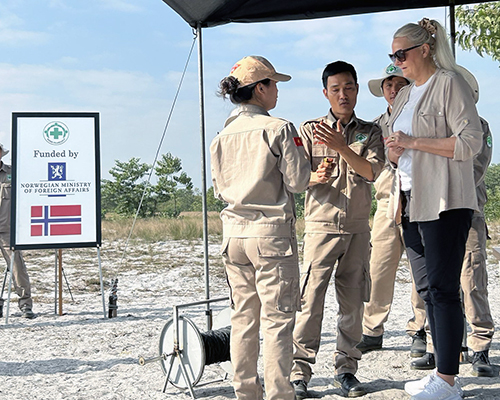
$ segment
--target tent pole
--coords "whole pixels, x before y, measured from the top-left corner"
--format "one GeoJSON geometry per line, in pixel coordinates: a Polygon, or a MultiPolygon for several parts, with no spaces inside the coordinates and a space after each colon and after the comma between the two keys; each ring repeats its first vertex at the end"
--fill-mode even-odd
{"type": "Polygon", "coordinates": [[[450,43],[452,50],[453,55],[456,60],[456,48],[455,50],[456,42],[456,36],[455,15],[455,8],[454,1],[452,0],[449,7],[450,11],[450,39],[450,43]]]}
{"type": "MultiPolygon", "coordinates": [[[[200,116],[200,127],[201,149],[201,164],[202,186],[202,204],[203,226],[204,259],[205,292],[205,298],[206,300],[210,299],[209,282],[208,234],[207,198],[206,197],[207,190],[206,179],[206,162],[205,139],[205,120],[204,97],[203,65],[202,42],[202,33],[201,24],[197,23],[196,31],[198,42],[198,59],[199,81],[199,94],[200,116]]],[[[209,302],[206,306],[207,326],[207,330],[211,329],[211,316],[209,302]]]]}

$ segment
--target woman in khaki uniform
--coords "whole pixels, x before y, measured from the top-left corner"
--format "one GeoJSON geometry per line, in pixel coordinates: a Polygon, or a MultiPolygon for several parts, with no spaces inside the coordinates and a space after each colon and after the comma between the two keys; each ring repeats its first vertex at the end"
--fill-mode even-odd
{"type": "Polygon", "coordinates": [[[215,194],[229,205],[220,213],[223,223],[223,239],[222,252],[231,293],[232,308],[231,357],[234,372],[233,385],[238,400],[262,400],[263,393],[257,369],[259,350],[259,331],[261,327],[263,339],[264,377],[267,400],[293,400],[295,396],[290,381],[292,361],[292,333],[295,321],[295,313],[300,307],[298,258],[295,231],[295,206],[293,192],[303,192],[309,184],[310,164],[306,159],[301,141],[292,123],[269,115],[268,111],[276,106],[278,90],[276,82],[291,80],[290,76],[278,73],[264,57],[248,56],[237,62],[228,76],[221,81],[220,94],[239,106],[226,122],[224,128],[211,143],[211,166],[215,194]]]}

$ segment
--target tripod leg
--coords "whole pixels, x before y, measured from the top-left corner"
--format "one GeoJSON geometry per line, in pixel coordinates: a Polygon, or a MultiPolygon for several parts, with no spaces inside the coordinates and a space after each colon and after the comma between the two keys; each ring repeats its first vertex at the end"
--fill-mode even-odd
{"type": "Polygon", "coordinates": [[[65,273],[64,268],[62,270],[63,276],[65,280],[68,290],[72,300],[72,302],[74,302],[74,298],[73,298],[69,283],[65,273]]]}
{"type": "Polygon", "coordinates": [[[169,378],[171,373],[174,361],[175,354],[174,352],[171,356],[169,365],[168,374],[167,372],[165,383],[163,389],[163,393],[165,393],[168,383],[169,378]]]}
{"type": "Polygon", "coordinates": [[[187,371],[183,362],[182,352],[181,354],[179,351],[180,364],[179,362],[181,369],[182,373],[188,386],[188,388],[193,399],[196,399],[196,397],[194,393],[193,388],[188,376],[187,371]]]}

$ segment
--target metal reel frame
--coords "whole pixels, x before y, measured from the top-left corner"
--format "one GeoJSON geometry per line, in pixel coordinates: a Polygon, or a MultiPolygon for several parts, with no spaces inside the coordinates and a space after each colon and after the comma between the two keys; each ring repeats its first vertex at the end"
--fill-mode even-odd
{"type": "MultiPolygon", "coordinates": [[[[193,399],[196,398],[193,387],[207,385],[211,383],[223,381],[227,378],[228,371],[223,378],[199,384],[205,365],[205,351],[203,339],[197,327],[189,318],[179,315],[179,309],[216,302],[229,300],[229,296],[224,298],[211,299],[180,305],[173,306],[173,317],[168,320],[161,332],[159,348],[160,356],[153,359],[161,361],[162,370],[166,373],[166,378],[163,390],[164,393],[169,382],[174,386],[180,389],[188,389],[193,399]],[[169,345],[173,347],[171,352],[167,350],[169,345]],[[174,374],[171,379],[172,372],[174,374]]],[[[148,362],[147,360],[142,360],[142,365],[148,362]]]]}
{"type": "MultiPolygon", "coordinates": [[[[188,389],[190,384],[194,387],[199,382],[204,371],[205,363],[205,349],[202,337],[194,322],[188,318],[183,316],[179,316],[179,352],[177,358],[175,352],[166,359],[161,361],[161,366],[164,372],[167,376],[167,380],[174,386],[180,389],[188,389]],[[185,373],[189,379],[187,383],[184,375],[185,373]]],[[[159,350],[159,355],[164,354],[174,347],[174,319],[170,318],[165,325],[160,335],[159,350]]]]}

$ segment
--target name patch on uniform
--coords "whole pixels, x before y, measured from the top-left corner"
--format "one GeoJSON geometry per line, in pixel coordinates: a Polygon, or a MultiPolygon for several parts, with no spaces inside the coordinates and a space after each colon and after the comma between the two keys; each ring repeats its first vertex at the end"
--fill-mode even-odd
{"type": "Polygon", "coordinates": [[[303,143],[301,138],[299,137],[294,137],[293,139],[294,141],[296,146],[303,146],[303,143]]]}

